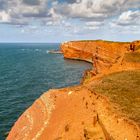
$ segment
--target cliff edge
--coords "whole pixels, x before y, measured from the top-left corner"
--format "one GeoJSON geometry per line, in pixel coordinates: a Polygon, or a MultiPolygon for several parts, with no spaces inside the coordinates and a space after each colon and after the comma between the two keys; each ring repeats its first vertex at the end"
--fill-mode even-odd
{"type": "Polygon", "coordinates": [[[93,69],[86,72],[81,85],[77,86],[60,89],[56,89],[50,90],[42,95],[39,99],[36,100],[30,108],[25,111],[15,123],[10,132],[6,140],[32,140],[71,140],[82,140],[93,139],[97,140],[101,139],[108,140],[140,140],[140,130],[139,126],[136,121],[131,120],[119,112],[107,96],[99,93],[99,92],[93,89],[93,85],[98,85],[103,81],[102,79],[105,75],[109,75],[109,74],[123,71],[136,70],[140,69],[139,55],[140,49],[140,41],[130,42],[115,42],[98,40],[96,41],[75,41],[68,42],[61,44],[61,50],[65,58],[75,59],[87,61],[93,63],[93,69]]]}

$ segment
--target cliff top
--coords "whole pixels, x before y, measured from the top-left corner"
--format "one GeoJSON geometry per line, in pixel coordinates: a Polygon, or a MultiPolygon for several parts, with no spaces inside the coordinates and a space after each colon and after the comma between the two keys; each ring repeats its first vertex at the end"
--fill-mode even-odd
{"type": "Polygon", "coordinates": [[[139,85],[140,81],[140,70],[133,70],[129,71],[123,71],[114,73],[107,75],[100,79],[96,80],[95,79],[93,83],[90,83],[90,86],[87,86],[93,91],[99,93],[108,97],[114,103],[120,107],[117,107],[117,109],[120,109],[129,119],[136,121],[140,126],[140,97],[139,99],[140,87],[139,85]]]}
{"type": "Polygon", "coordinates": [[[131,42],[126,42],[116,41],[112,41],[99,39],[97,40],[82,40],[70,41],[67,42],[100,42],[113,43],[129,43],[131,42]]]}

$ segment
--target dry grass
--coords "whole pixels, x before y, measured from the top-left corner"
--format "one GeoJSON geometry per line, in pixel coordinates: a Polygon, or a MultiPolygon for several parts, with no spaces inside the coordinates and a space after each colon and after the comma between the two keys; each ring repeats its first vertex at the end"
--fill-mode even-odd
{"type": "Polygon", "coordinates": [[[124,60],[127,62],[140,62],[140,53],[138,52],[131,52],[133,53],[129,53],[125,54],[124,60]]]}
{"type": "Polygon", "coordinates": [[[138,46],[136,46],[136,51],[139,50],[140,50],[140,45],[138,46]]]}
{"type": "Polygon", "coordinates": [[[69,125],[68,123],[65,127],[65,132],[68,132],[69,130],[69,125]]]}
{"type": "Polygon", "coordinates": [[[92,87],[92,90],[97,91],[95,92],[101,93],[107,96],[111,99],[112,102],[116,103],[120,106],[122,111],[126,114],[127,114],[129,118],[134,120],[138,122],[140,125],[140,70],[136,70],[138,71],[127,71],[111,74],[107,76],[105,76],[102,80],[97,82],[95,86],[95,83],[92,87]]]}

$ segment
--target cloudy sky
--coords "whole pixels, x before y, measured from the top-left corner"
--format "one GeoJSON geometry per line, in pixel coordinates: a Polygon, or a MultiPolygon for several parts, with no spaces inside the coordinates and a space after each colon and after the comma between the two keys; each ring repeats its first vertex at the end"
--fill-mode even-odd
{"type": "Polygon", "coordinates": [[[123,41],[127,41],[140,39],[140,0],[0,0],[0,42],[61,42],[71,40],[94,39],[102,39],[123,41]]]}

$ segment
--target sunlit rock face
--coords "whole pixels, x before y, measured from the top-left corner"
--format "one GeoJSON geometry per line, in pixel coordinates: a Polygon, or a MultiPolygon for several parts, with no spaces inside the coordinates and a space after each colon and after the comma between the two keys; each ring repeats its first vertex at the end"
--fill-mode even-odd
{"type": "Polygon", "coordinates": [[[61,46],[61,50],[63,53],[65,58],[67,58],[83,60],[94,63],[97,66],[94,66],[98,69],[98,73],[100,73],[103,71],[101,70],[109,69],[112,65],[120,62],[121,58],[125,52],[129,51],[130,45],[130,43],[124,42],[116,42],[106,41],[98,40],[96,41],[74,41],[63,43],[61,46]]]}

